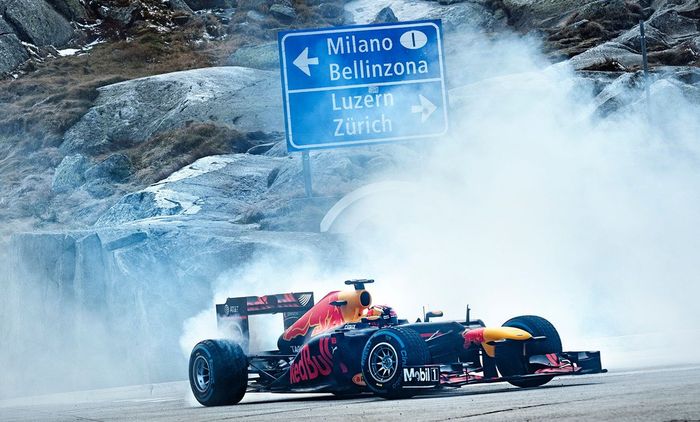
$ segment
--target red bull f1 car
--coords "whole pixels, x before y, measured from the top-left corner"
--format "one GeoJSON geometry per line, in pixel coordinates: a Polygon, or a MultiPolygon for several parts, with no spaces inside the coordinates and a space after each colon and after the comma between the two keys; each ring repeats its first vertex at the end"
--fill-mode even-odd
{"type": "Polygon", "coordinates": [[[430,312],[414,323],[399,319],[391,307],[372,305],[372,296],[364,287],[374,280],[348,280],[345,284],[355,286],[351,291],[332,291],[315,304],[312,292],[231,298],[216,307],[219,326],[230,338],[202,341],[193,348],[189,363],[189,380],[194,397],[205,406],[237,404],[247,392],[322,392],[345,395],[367,392],[389,399],[409,397],[424,391],[479,383],[508,382],[519,387],[537,387],[557,376],[607,372],[601,367],[600,352],[563,351],[560,337],[551,323],[543,318],[531,315],[513,317],[500,327],[488,327],[480,320],[470,320],[468,306],[466,321],[432,321],[442,312],[430,312]],[[282,313],[285,329],[277,341],[278,350],[249,353],[249,315],[282,313]]]}

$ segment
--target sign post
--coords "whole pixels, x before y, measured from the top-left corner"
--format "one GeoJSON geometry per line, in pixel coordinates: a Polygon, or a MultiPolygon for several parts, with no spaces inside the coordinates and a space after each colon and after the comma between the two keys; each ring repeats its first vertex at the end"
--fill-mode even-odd
{"type": "Polygon", "coordinates": [[[305,189],[305,193],[308,198],[311,198],[313,195],[311,170],[309,152],[307,151],[302,151],[302,161],[304,181],[305,189]]]}
{"type": "Polygon", "coordinates": [[[439,20],[421,21],[279,32],[280,61],[287,146],[289,152],[302,152],[307,196],[311,191],[308,151],[315,149],[354,146],[405,140],[419,140],[442,137],[448,130],[447,98],[445,84],[441,24],[439,20]]]}

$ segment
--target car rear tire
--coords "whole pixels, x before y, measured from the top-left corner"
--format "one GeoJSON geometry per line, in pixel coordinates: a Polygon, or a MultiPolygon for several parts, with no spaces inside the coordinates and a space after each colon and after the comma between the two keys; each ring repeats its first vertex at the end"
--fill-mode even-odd
{"type": "MultiPolygon", "coordinates": [[[[504,327],[512,327],[521,329],[526,331],[534,337],[543,336],[547,338],[527,344],[526,353],[524,357],[522,344],[516,341],[496,344],[496,366],[503,377],[533,374],[537,368],[533,368],[529,363],[529,356],[562,352],[562,346],[559,334],[553,325],[544,318],[532,315],[513,317],[503,324],[504,327]]],[[[534,378],[508,381],[510,384],[520,387],[535,387],[543,385],[552,380],[553,376],[543,376],[534,378]]]]}
{"type": "Polygon", "coordinates": [[[370,391],[379,396],[388,399],[407,398],[415,394],[415,390],[403,389],[403,370],[404,366],[423,365],[430,363],[430,353],[426,343],[417,332],[409,328],[395,327],[379,329],[369,338],[363,350],[361,361],[363,378],[370,391]]]}
{"type": "Polygon", "coordinates": [[[205,406],[219,406],[237,404],[244,396],[247,388],[248,374],[248,359],[239,344],[229,340],[206,340],[199,343],[193,348],[189,362],[189,378],[192,391],[198,402],[205,406]]]}

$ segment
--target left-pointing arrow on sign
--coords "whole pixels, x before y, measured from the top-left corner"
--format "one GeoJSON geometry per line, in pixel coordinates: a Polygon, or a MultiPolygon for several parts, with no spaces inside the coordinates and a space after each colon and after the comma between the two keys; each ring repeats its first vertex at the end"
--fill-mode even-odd
{"type": "Polygon", "coordinates": [[[311,58],[308,57],[308,47],[306,47],[301,53],[292,63],[299,68],[303,72],[308,76],[311,76],[309,65],[319,65],[319,60],[317,57],[311,58]]]}

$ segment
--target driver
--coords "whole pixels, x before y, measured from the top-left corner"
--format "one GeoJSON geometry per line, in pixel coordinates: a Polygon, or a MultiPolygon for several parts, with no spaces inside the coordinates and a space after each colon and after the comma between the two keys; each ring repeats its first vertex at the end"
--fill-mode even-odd
{"type": "Polygon", "coordinates": [[[386,326],[397,325],[398,321],[396,312],[391,307],[384,305],[375,305],[368,308],[363,318],[370,324],[380,326],[386,326]]]}

